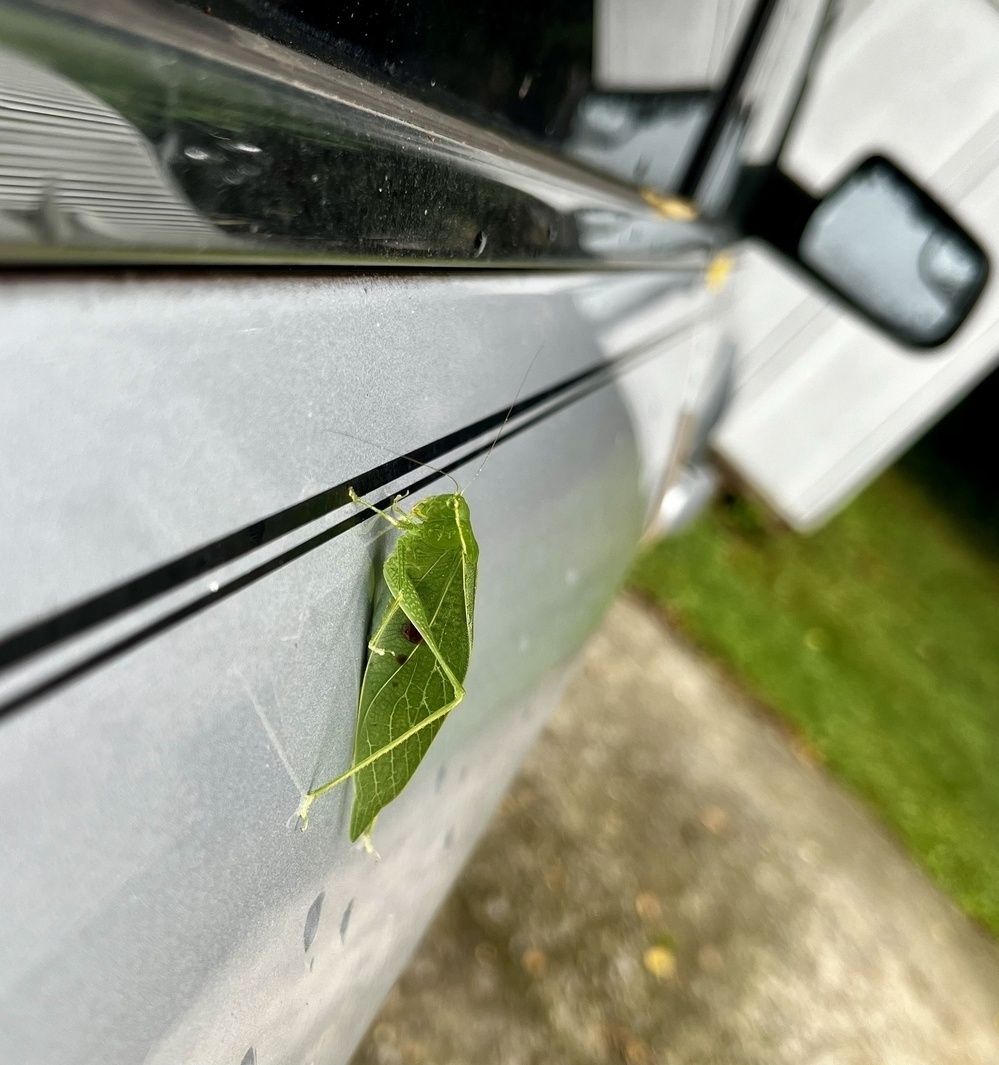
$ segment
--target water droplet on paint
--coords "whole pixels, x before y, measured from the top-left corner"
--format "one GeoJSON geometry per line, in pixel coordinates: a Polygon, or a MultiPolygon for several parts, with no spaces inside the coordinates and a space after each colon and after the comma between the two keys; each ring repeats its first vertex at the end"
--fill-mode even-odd
{"type": "Polygon", "coordinates": [[[341,942],[344,943],[351,919],[354,902],[352,898],[347,906],[341,919],[339,930],[341,942]]]}
{"type": "Polygon", "coordinates": [[[304,948],[307,953],[314,941],[318,931],[324,897],[324,892],[320,892],[310,907],[305,921],[304,930],[304,948]]]}

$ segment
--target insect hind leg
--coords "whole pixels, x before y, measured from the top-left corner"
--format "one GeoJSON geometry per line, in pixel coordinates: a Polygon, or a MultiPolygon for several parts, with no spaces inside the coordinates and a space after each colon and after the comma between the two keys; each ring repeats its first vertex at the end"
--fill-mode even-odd
{"type": "Polygon", "coordinates": [[[396,597],[387,607],[382,621],[376,630],[372,635],[368,643],[368,648],[370,652],[383,656],[388,653],[387,649],[379,646],[379,641],[393,619],[400,610],[400,600],[396,597]]]}
{"type": "Polygon", "coordinates": [[[379,760],[429,726],[447,716],[465,697],[464,687],[459,687],[451,701],[413,726],[381,748],[357,762],[341,775],[309,791],[303,798],[298,811],[297,816],[303,830],[307,827],[309,811],[313,802],[321,795],[331,790],[379,760]]]}

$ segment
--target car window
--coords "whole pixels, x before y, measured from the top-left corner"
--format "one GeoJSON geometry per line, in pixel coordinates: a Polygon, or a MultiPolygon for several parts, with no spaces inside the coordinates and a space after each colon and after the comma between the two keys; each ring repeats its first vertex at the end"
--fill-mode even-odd
{"type": "Polygon", "coordinates": [[[554,151],[625,180],[664,191],[674,191],[707,119],[752,2],[746,0],[596,0],[534,0],[530,3],[496,4],[485,0],[459,5],[443,0],[222,0],[211,5],[211,14],[320,59],[371,77],[443,110],[524,135],[554,151]]]}

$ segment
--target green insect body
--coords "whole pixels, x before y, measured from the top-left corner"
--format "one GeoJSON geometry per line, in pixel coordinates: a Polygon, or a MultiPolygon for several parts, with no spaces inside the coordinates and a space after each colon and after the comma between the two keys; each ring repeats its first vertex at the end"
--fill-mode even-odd
{"type": "Polygon", "coordinates": [[[465,697],[464,682],[472,650],[475,595],[479,550],[472,528],[469,506],[461,493],[428,497],[415,505],[409,514],[393,507],[395,518],[377,511],[401,531],[395,547],[383,565],[386,598],[376,621],[360,692],[352,767],[346,773],[308,792],[298,812],[304,826],[313,800],[353,776],[356,783],[350,826],[351,841],[370,831],[377,813],[400,793],[412,776],[445,718],[465,697]]]}

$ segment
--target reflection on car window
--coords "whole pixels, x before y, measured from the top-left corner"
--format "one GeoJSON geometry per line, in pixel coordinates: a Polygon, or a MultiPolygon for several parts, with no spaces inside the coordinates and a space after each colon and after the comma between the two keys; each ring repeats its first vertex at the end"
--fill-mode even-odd
{"type": "Polygon", "coordinates": [[[597,0],[595,13],[592,0],[475,0],[459,5],[450,0],[215,0],[208,9],[213,15],[318,58],[375,79],[444,110],[520,133],[580,162],[630,182],[672,192],[711,110],[711,87],[724,77],[726,58],[741,26],[748,0],[597,0]]]}
{"type": "Polygon", "coordinates": [[[626,92],[610,93],[590,92],[577,105],[563,148],[566,154],[580,161],[637,184],[667,191],[677,188],[709,113],[712,99],[710,92],[649,93],[626,92]]]}
{"type": "Polygon", "coordinates": [[[576,103],[589,89],[593,47],[592,4],[583,0],[535,0],[500,4],[487,0],[458,4],[449,0],[222,0],[211,4],[211,13],[339,66],[346,66],[452,110],[458,108],[479,118],[490,115],[539,137],[561,139],[567,133],[576,103]]]}

